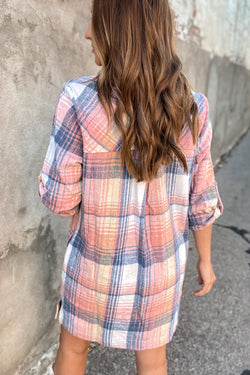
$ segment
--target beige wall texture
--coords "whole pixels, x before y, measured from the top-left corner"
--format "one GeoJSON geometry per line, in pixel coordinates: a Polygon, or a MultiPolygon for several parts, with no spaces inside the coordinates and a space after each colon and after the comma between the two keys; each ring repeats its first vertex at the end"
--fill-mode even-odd
{"type": "Polygon", "coordinates": [[[41,205],[38,195],[37,177],[40,171],[49,140],[55,104],[64,82],[79,75],[90,74],[97,72],[92,59],[90,46],[84,42],[84,33],[90,18],[88,1],[32,0],[1,0],[0,20],[1,24],[0,43],[1,48],[0,61],[1,106],[0,183],[1,234],[0,239],[0,272],[1,276],[0,289],[0,375],[13,375],[14,371],[27,355],[36,341],[46,329],[54,314],[55,302],[58,296],[58,291],[62,260],[65,248],[65,241],[68,228],[68,220],[56,217],[41,205]]]}
{"type": "Polygon", "coordinates": [[[231,149],[237,140],[250,127],[250,26],[249,22],[250,16],[250,0],[245,0],[169,0],[173,10],[179,49],[185,70],[195,90],[204,92],[208,98],[210,106],[210,116],[213,128],[213,135],[212,154],[214,162],[217,163],[220,157],[231,149]]]}
{"type": "Polygon", "coordinates": [[[185,0],[170,0],[172,8],[175,14],[176,30],[178,37],[185,41],[189,40],[193,41],[203,49],[209,52],[211,59],[216,55],[227,59],[232,62],[242,65],[250,69],[250,35],[249,30],[250,8],[250,0],[193,0],[189,1],[185,0]]]}
{"type": "MultiPolygon", "coordinates": [[[[33,358],[29,365],[34,365],[41,358],[41,350],[34,349],[40,344],[47,350],[48,342],[53,343],[53,337],[43,342],[42,335],[51,328],[59,291],[62,264],[65,251],[69,219],[57,217],[41,205],[38,195],[37,177],[40,171],[48,144],[55,103],[64,82],[74,77],[96,73],[98,69],[94,64],[89,45],[84,39],[84,33],[90,18],[89,1],[68,0],[1,0],[0,23],[1,32],[0,77],[1,88],[0,99],[1,134],[0,151],[1,166],[0,171],[0,207],[1,211],[0,262],[1,281],[0,286],[0,354],[0,375],[23,375],[28,367],[26,359],[33,349],[33,358]]],[[[242,0],[193,1],[179,0],[172,1],[178,38],[178,48],[186,72],[194,89],[207,94],[210,105],[210,114],[214,130],[213,153],[214,161],[218,161],[220,156],[229,150],[249,127],[250,116],[249,101],[249,27],[247,23],[249,16],[249,2],[242,0]]]]}

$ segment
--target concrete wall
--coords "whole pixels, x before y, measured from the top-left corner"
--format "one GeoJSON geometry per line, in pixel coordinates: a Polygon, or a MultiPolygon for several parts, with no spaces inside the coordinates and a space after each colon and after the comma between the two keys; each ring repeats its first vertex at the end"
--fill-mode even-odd
{"type": "Polygon", "coordinates": [[[212,154],[214,163],[217,163],[221,155],[229,151],[239,137],[250,127],[250,28],[249,24],[250,14],[250,2],[246,0],[170,0],[173,11],[179,50],[185,70],[195,90],[203,92],[207,95],[210,106],[210,116],[213,128],[213,135],[212,154]]]}
{"type": "Polygon", "coordinates": [[[68,226],[68,220],[56,217],[41,205],[38,195],[37,177],[40,171],[48,144],[55,103],[64,82],[74,77],[97,72],[93,62],[90,45],[84,42],[84,33],[90,17],[87,1],[35,0],[1,0],[1,25],[0,41],[1,49],[0,61],[1,71],[1,105],[0,188],[1,233],[0,240],[0,272],[1,276],[0,289],[0,329],[1,333],[0,344],[0,375],[13,375],[14,371],[27,355],[36,341],[45,330],[53,318],[60,280],[61,267],[65,249],[65,243],[68,226]]]}
{"type": "Polygon", "coordinates": [[[193,41],[204,50],[209,52],[211,58],[216,55],[238,64],[243,65],[250,70],[250,35],[249,30],[250,8],[250,2],[246,0],[193,0],[189,1],[185,0],[170,0],[171,5],[175,15],[176,31],[179,38],[186,41],[189,40],[193,41]]]}
{"type": "MultiPolygon", "coordinates": [[[[24,374],[22,363],[30,351],[39,341],[46,345],[40,338],[53,320],[54,310],[59,291],[62,263],[65,251],[69,220],[54,215],[41,205],[37,190],[37,177],[40,171],[48,144],[55,103],[64,82],[74,77],[97,73],[97,68],[94,64],[89,45],[84,39],[84,32],[89,21],[89,2],[76,0],[54,0],[34,1],[2,0],[0,13],[1,31],[0,35],[1,53],[0,59],[1,73],[0,115],[1,119],[0,172],[0,207],[1,211],[0,264],[1,281],[0,286],[0,328],[1,332],[0,347],[1,356],[0,367],[2,375],[12,375],[17,368],[17,374],[24,374]]],[[[215,161],[234,144],[249,126],[250,115],[249,110],[249,50],[245,48],[249,27],[247,23],[249,7],[245,1],[192,1],[173,1],[178,38],[178,49],[184,64],[184,68],[195,90],[204,92],[208,97],[210,104],[210,112],[214,130],[213,155],[215,161]],[[230,24],[233,32],[228,34],[230,24]],[[238,18],[245,27],[241,28],[238,18]],[[224,20],[224,14],[231,15],[224,20]],[[244,43],[238,46],[243,37],[244,43]]],[[[39,352],[35,350],[35,356],[39,357],[39,352]]]]}
{"type": "Polygon", "coordinates": [[[216,55],[211,58],[209,52],[202,49],[193,42],[186,42],[182,40],[178,40],[179,53],[182,57],[185,72],[190,79],[191,84],[195,90],[205,93],[208,98],[210,118],[212,123],[213,129],[212,156],[214,164],[217,164],[221,156],[229,151],[240,137],[250,128],[250,71],[243,66],[230,62],[229,60],[216,55]]]}

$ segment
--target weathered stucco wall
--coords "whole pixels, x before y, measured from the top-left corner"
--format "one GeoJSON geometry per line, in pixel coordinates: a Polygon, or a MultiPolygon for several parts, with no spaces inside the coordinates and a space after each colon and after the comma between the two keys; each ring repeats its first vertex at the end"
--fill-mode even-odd
{"type": "Polygon", "coordinates": [[[183,61],[184,69],[194,89],[205,93],[208,98],[210,107],[210,116],[213,128],[213,135],[212,154],[214,162],[217,163],[220,157],[231,149],[237,140],[250,127],[250,28],[249,24],[250,14],[250,2],[246,0],[194,0],[190,1],[184,0],[170,0],[174,15],[176,31],[178,38],[178,49],[183,61]]]}
{"type": "Polygon", "coordinates": [[[90,17],[88,2],[75,0],[70,1],[48,0],[43,1],[27,0],[10,0],[1,2],[1,31],[0,36],[1,54],[0,58],[1,72],[1,104],[0,189],[1,227],[0,246],[1,255],[0,266],[1,279],[0,286],[0,328],[1,332],[0,347],[0,375],[13,375],[14,371],[27,355],[34,344],[47,327],[53,317],[58,291],[68,225],[68,220],[56,217],[41,205],[38,195],[37,177],[40,171],[48,144],[55,103],[64,82],[74,77],[97,72],[93,62],[90,45],[84,42],[84,33],[90,17]]]}
{"type": "Polygon", "coordinates": [[[240,137],[250,128],[250,71],[240,65],[232,63],[226,59],[219,56],[210,57],[209,52],[202,49],[194,43],[178,40],[178,48],[181,55],[185,73],[189,78],[194,90],[202,92],[208,97],[209,105],[209,111],[213,129],[212,156],[215,165],[217,164],[221,156],[229,151],[240,137]]]}
{"type": "MultiPolygon", "coordinates": [[[[69,220],[56,216],[43,207],[38,196],[37,179],[48,144],[55,103],[64,82],[75,77],[88,74],[95,74],[98,70],[93,61],[88,42],[84,40],[84,33],[90,17],[89,1],[46,0],[42,1],[28,0],[2,0],[0,16],[1,28],[0,38],[1,50],[0,62],[1,70],[1,91],[0,102],[1,131],[0,156],[2,162],[0,172],[0,207],[1,211],[0,264],[1,279],[0,286],[0,328],[1,332],[0,349],[1,354],[0,367],[2,375],[12,375],[16,369],[16,375],[23,375],[26,367],[22,363],[32,348],[39,342],[45,345],[46,340],[40,341],[41,336],[53,320],[54,310],[59,291],[62,263],[65,251],[69,220]]],[[[210,105],[210,114],[214,129],[213,156],[215,161],[232,146],[249,126],[250,115],[249,110],[249,51],[247,47],[249,6],[245,0],[195,1],[178,0],[172,2],[174,10],[178,37],[178,49],[183,61],[184,68],[195,90],[204,92],[208,97],[210,105]]]]}
{"type": "Polygon", "coordinates": [[[246,0],[193,0],[189,1],[185,0],[170,0],[171,5],[175,15],[176,31],[179,38],[186,41],[190,40],[195,42],[203,49],[209,52],[211,58],[215,55],[228,59],[232,62],[242,65],[250,69],[250,50],[249,46],[250,42],[249,24],[250,14],[250,2],[246,0]]]}

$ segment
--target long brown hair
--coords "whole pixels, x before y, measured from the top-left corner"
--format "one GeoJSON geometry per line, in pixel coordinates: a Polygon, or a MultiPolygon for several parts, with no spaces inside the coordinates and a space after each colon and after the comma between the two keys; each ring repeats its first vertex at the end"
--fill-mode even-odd
{"type": "Polygon", "coordinates": [[[93,0],[92,15],[92,33],[102,67],[97,79],[98,98],[104,107],[109,118],[113,117],[123,136],[123,141],[121,149],[121,164],[125,162],[128,172],[139,181],[150,181],[156,176],[160,165],[168,165],[172,163],[175,155],[187,173],[187,164],[184,154],[178,145],[178,141],[185,122],[187,121],[191,131],[194,143],[196,143],[199,122],[197,105],[192,94],[188,80],[182,72],[182,64],[176,52],[174,37],[174,30],[170,6],[167,0],[93,0]],[[115,110],[112,103],[114,98],[116,103],[115,110]],[[137,156],[132,150],[137,150],[137,156]]]}

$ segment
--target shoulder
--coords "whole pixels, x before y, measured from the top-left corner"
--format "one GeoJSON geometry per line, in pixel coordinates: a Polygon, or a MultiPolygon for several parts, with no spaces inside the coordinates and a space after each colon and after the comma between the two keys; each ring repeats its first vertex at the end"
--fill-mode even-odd
{"type": "Polygon", "coordinates": [[[200,92],[194,92],[192,89],[192,94],[197,105],[198,111],[199,124],[198,137],[198,141],[196,145],[193,144],[193,140],[191,132],[187,122],[185,124],[180,141],[180,145],[184,148],[196,150],[196,152],[198,152],[201,141],[204,137],[205,133],[209,132],[210,134],[211,132],[211,124],[209,120],[209,106],[207,97],[202,93],[200,92]]]}
{"type": "Polygon", "coordinates": [[[201,114],[208,112],[209,108],[208,100],[206,96],[202,93],[200,92],[196,92],[192,91],[192,93],[194,97],[194,99],[198,107],[199,115],[203,115],[201,114]]]}
{"type": "Polygon", "coordinates": [[[199,119],[199,130],[198,134],[197,151],[198,152],[207,147],[210,147],[212,138],[212,126],[209,115],[209,105],[208,98],[202,93],[193,93],[196,102],[198,107],[199,119]]]}
{"type": "Polygon", "coordinates": [[[79,97],[90,92],[96,93],[97,91],[96,85],[97,77],[97,76],[82,76],[84,77],[76,78],[72,79],[66,82],[63,87],[63,91],[68,94],[68,96],[73,100],[71,101],[76,102],[79,97]]]}
{"type": "Polygon", "coordinates": [[[198,108],[199,120],[199,132],[201,132],[203,126],[207,119],[209,115],[209,105],[207,97],[202,93],[192,91],[193,96],[198,108]]]}

